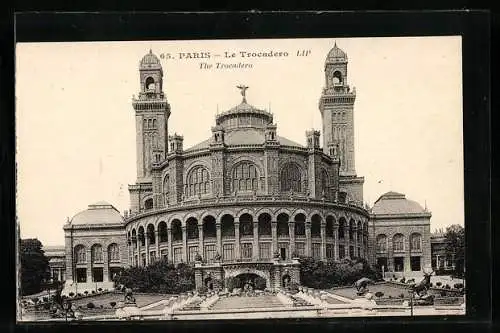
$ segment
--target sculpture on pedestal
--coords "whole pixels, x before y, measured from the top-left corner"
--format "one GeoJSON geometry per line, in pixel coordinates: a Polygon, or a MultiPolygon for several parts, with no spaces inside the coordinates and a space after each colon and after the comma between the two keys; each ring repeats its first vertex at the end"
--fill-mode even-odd
{"type": "Polygon", "coordinates": [[[358,296],[362,296],[366,294],[369,290],[367,286],[371,284],[374,284],[374,281],[368,278],[364,277],[358,280],[354,283],[354,287],[356,288],[356,292],[358,296]]]}
{"type": "Polygon", "coordinates": [[[411,284],[409,287],[409,291],[414,295],[416,304],[421,305],[434,305],[434,296],[428,293],[430,286],[430,280],[431,276],[434,272],[433,270],[429,273],[423,270],[424,277],[419,283],[415,284],[411,284]]]}

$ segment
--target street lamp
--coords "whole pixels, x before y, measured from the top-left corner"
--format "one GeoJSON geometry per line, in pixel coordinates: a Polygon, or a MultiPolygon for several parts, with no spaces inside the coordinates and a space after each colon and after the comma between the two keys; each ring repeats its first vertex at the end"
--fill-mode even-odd
{"type": "Polygon", "coordinates": [[[414,296],[414,292],[413,290],[409,290],[410,298],[410,311],[412,318],[413,316],[413,308],[414,296]]]}

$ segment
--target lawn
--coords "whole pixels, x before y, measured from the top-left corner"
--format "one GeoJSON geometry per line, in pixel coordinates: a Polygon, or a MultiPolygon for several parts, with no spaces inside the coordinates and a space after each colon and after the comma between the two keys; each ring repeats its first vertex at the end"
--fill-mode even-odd
{"type": "MultiPolygon", "coordinates": [[[[112,292],[104,294],[90,296],[75,300],[72,301],[73,305],[80,311],[85,315],[92,315],[111,314],[115,312],[115,308],[111,307],[110,302],[114,302],[117,303],[124,300],[124,294],[112,292]],[[95,309],[88,309],[87,304],[91,302],[95,305],[95,309]]],[[[142,294],[138,293],[133,295],[135,297],[137,306],[141,307],[157,302],[161,300],[167,299],[173,295],[159,294],[142,294]]]]}
{"type": "MultiPolygon", "coordinates": [[[[403,294],[405,298],[409,297],[408,290],[402,286],[398,286],[390,283],[382,283],[378,284],[372,285],[368,287],[370,293],[374,295],[378,292],[382,292],[384,294],[383,298],[401,298],[400,295],[403,294]]],[[[334,288],[327,291],[333,294],[344,297],[352,299],[358,297],[356,294],[356,289],[353,287],[347,287],[343,288],[334,288]]]]}

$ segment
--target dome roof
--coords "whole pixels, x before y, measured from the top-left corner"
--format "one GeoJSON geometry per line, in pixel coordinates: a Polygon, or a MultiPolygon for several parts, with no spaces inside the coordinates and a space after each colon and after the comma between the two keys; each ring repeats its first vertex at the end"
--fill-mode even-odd
{"type": "MultiPolygon", "coordinates": [[[[224,142],[226,146],[247,145],[262,145],[265,140],[265,133],[261,130],[254,128],[242,128],[240,129],[226,132],[225,135],[224,142]]],[[[277,135],[277,141],[282,145],[287,146],[298,147],[303,148],[304,146],[286,138],[277,135]]],[[[209,148],[212,139],[207,139],[193,146],[185,151],[191,151],[209,148]]]]}
{"type": "Polygon", "coordinates": [[[141,68],[152,69],[161,69],[161,66],[159,58],[154,54],[153,54],[151,48],[148,54],[147,54],[142,58],[140,62],[140,66],[141,68]]]}
{"type": "Polygon", "coordinates": [[[372,209],[372,213],[376,215],[386,215],[409,214],[428,214],[429,212],[425,209],[418,203],[414,201],[406,199],[405,195],[400,193],[390,191],[382,195],[375,203],[372,209]]]}
{"type": "Polygon", "coordinates": [[[81,225],[104,224],[123,224],[124,222],[123,218],[117,209],[110,204],[104,201],[102,201],[89,205],[87,209],[75,215],[71,220],[71,225],[81,225]]]}
{"type": "Polygon", "coordinates": [[[347,54],[337,46],[336,42],[334,46],[331,50],[330,50],[327,56],[326,62],[342,62],[347,61],[347,54]]]}

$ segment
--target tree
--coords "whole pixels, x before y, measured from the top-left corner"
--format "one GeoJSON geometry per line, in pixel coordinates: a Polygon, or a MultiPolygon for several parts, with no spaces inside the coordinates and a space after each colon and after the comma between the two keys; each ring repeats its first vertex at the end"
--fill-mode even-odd
{"type": "Polygon", "coordinates": [[[20,244],[21,284],[21,289],[22,295],[30,295],[41,291],[41,285],[44,280],[49,278],[49,268],[48,259],[45,255],[42,249],[42,243],[37,239],[23,239],[20,244]]]}
{"type": "Polygon", "coordinates": [[[465,232],[463,227],[459,225],[452,225],[447,227],[445,232],[446,246],[445,250],[448,257],[454,258],[454,262],[455,266],[454,275],[458,277],[463,277],[464,270],[465,248],[465,232]]]}

